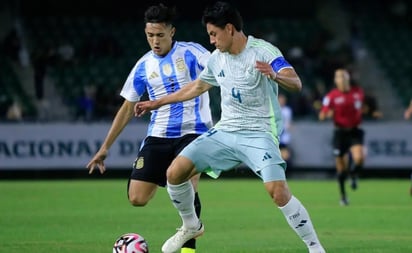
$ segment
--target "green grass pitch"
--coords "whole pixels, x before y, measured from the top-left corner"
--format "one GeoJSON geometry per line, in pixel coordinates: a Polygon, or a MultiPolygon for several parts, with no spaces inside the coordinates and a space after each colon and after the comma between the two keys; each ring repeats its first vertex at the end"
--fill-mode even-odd
{"type": "MultiPolygon", "coordinates": [[[[9,253],[75,253],[97,253],[110,252],[115,239],[120,235],[127,232],[137,232],[146,238],[151,252],[159,252],[163,241],[168,238],[181,223],[177,213],[169,200],[165,189],[161,188],[151,202],[144,209],[130,206],[126,197],[126,180],[103,180],[12,181],[0,181],[0,252],[9,253]]],[[[328,252],[335,253],[398,253],[412,252],[412,199],[409,195],[410,182],[406,180],[361,180],[359,190],[349,193],[351,203],[350,207],[341,207],[338,203],[337,185],[334,181],[294,180],[290,179],[289,184],[293,193],[302,201],[309,211],[319,236],[328,252]]],[[[206,230],[204,235],[198,239],[198,252],[223,253],[229,252],[238,253],[246,252],[267,253],[302,253],[307,252],[303,243],[288,226],[284,217],[272,203],[259,179],[225,179],[211,180],[202,177],[199,190],[203,206],[202,217],[206,230]]]]}

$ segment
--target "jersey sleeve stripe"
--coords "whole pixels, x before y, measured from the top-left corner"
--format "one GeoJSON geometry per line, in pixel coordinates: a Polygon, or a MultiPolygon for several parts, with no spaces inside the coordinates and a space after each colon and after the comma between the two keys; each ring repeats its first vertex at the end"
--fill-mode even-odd
{"type": "Polygon", "coordinates": [[[180,45],[183,47],[187,47],[191,48],[190,47],[195,49],[202,53],[208,52],[207,51],[207,49],[206,49],[200,45],[196,43],[190,42],[180,42],[180,45]]]}
{"type": "Polygon", "coordinates": [[[252,44],[252,45],[266,49],[271,54],[276,57],[277,56],[279,56],[279,52],[271,45],[268,45],[268,43],[256,41],[255,40],[252,44]]]}

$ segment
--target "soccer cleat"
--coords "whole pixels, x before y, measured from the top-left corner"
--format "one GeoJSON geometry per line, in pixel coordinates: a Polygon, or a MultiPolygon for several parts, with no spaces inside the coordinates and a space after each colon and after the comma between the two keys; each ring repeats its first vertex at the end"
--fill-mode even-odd
{"type": "Polygon", "coordinates": [[[349,201],[345,198],[342,198],[340,201],[340,205],[343,206],[348,206],[349,205],[349,201]]]}
{"type": "Polygon", "coordinates": [[[162,252],[165,253],[174,253],[180,250],[184,244],[184,243],[193,238],[196,238],[200,236],[204,233],[204,226],[200,221],[199,228],[197,229],[187,229],[183,227],[177,229],[177,232],[164,243],[162,247],[162,252]]]}
{"type": "Polygon", "coordinates": [[[182,248],[180,253],[195,253],[196,252],[195,249],[189,248],[185,248],[187,247],[183,248],[182,248]]]}

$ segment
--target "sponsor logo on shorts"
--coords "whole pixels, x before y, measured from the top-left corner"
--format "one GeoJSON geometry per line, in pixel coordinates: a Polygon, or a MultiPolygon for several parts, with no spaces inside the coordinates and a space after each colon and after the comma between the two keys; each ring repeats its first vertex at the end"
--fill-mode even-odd
{"type": "Polygon", "coordinates": [[[144,165],[144,157],[139,157],[138,159],[137,157],[134,163],[134,168],[137,169],[142,169],[144,165]]]}

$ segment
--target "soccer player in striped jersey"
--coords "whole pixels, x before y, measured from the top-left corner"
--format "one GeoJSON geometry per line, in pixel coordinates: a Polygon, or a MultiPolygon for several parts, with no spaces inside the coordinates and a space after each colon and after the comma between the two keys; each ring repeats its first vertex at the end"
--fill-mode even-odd
{"type": "MultiPolygon", "coordinates": [[[[151,50],[139,59],[131,71],[120,93],[125,100],[114,119],[110,129],[100,149],[91,160],[87,166],[91,174],[96,166],[102,174],[105,170],[104,162],[109,149],[123,129],[133,117],[133,109],[136,102],[147,92],[150,99],[154,101],[183,88],[191,81],[196,79],[201,70],[205,67],[210,56],[210,52],[197,43],[190,42],[174,41],[175,28],[172,24],[175,13],[174,9],[160,4],[148,8],[145,13],[145,31],[151,50]]],[[[205,93],[186,101],[163,106],[154,111],[151,117],[146,138],[143,142],[133,166],[128,186],[128,196],[132,206],[145,206],[153,196],[159,186],[164,187],[166,183],[166,171],[173,159],[183,148],[197,137],[207,131],[212,125],[212,119],[209,104],[209,95],[205,93]]],[[[191,185],[196,193],[192,205],[196,211],[196,215],[200,216],[201,205],[197,192],[197,186],[200,175],[192,176],[191,185]]],[[[195,252],[196,244],[194,239],[183,244],[181,252],[186,253],[195,252]]]]}
{"type": "Polygon", "coordinates": [[[206,67],[194,82],[175,93],[154,101],[142,101],[136,104],[135,111],[138,116],[167,104],[189,100],[207,91],[214,86],[219,86],[221,91],[221,120],[210,130],[188,145],[174,160],[167,172],[168,193],[184,224],[177,232],[163,244],[162,251],[166,253],[176,252],[185,241],[202,235],[204,228],[193,207],[194,192],[189,180],[193,175],[204,172],[216,178],[221,172],[230,170],[243,162],[261,178],[269,195],[279,208],[292,228],[302,240],[311,253],[324,253],[325,251],[318,238],[308,212],[302,204],[290,191],[285,176],[286,163],[281,157],[279,146],[279,136],[282,130],[282,120],[278,98],[278,86],[290,91],[301,91],[301,82],[293,67],[285,60],[279,49],[264,40],[245,35],[242,30],[242,19],[238,11],[227,2],[217,2],[205,10],[202,20],[206,27],[211,43],[217,48],[212,54],[206,67]]]}

